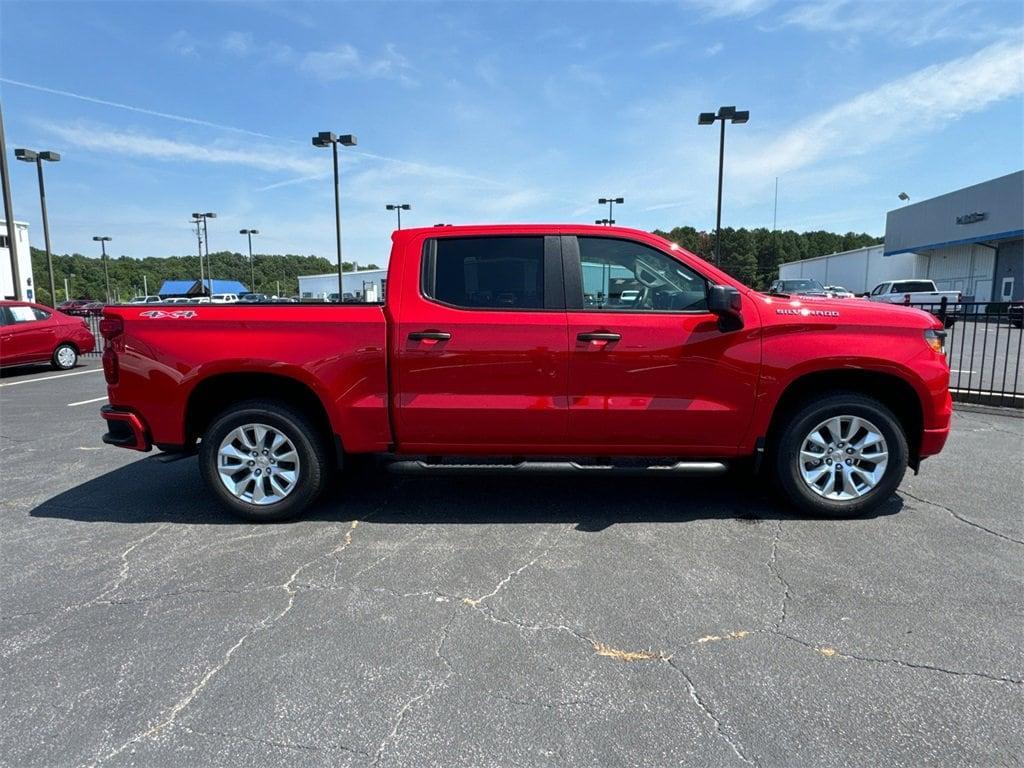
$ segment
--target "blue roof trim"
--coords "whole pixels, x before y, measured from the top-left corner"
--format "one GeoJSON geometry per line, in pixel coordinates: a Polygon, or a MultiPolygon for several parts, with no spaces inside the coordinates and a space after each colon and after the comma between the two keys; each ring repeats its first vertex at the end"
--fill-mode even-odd
{"type": "Polygon", "coordinates": [[[956,240],[889,251],[884,251],[882,256],[890,256],[904,253],[935,249],[944,247],[995,240],[1006,239],[1017,237],[1024,237],[1024,229],[992,234],[956,240]]]}

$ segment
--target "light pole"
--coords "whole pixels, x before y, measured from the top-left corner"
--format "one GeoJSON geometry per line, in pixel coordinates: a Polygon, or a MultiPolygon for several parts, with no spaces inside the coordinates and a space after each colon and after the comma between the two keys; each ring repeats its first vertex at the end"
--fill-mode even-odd
{"type": "Polygon", "coordinates": [[[247,235],[248,241],[248,246],[250,263],[251,279],[251,289],[255,294],[256,290],[254,271],[254,265],[252,249],[252,234],[259,234],[259,230],[255,229],[240,229],[239,234],[247,235]]]}
{"type": "Polygon", "coordinates": [[[708,112],[700,113],[698,117],[698,125],[711,125],[717,121],[721,121],[718,183],[716,229],[715,252],[715,265],[720,266],[720,239],[724,158],[725,125],[727,121],[737,124],[747,123],[749,119],[749,110],[737,111],[735,106],[721,106],[717,114],[708,112]]]}
{"type": "Polygon", "coordinates": [[[105,243],[110,241],[113,239],[108,236],[93,236],[93,241],[100,242],[101,246],[104,269],[106,288],[106,303],[110,304],[110,283],[106,252],[105,247],[105,243]]]}
{"type": "Polygon", "coordinates": [[[609,211],[607,219],[597,223],[606,223],[610,226],[615,223],[613,215],[613,204],[624,204],[624,197],[608,198],[603,197],[598,199],[598,204],[608,204],[609,208],[609,211]]]}
{"type": "Polygon", "coordinates": [[[386,210],[395,210],[397,213],[397,229],[401,231],[401,210],[411,210],[411,205],[406,203],[386,204],[386,210]]]}
{"type": "Polygon", "coordinates": [[[338,161],[338,145],[349,146],[357,146],[357,139],[355,135],[347,134],[338,136],[331,132],[319,132],[317,136],[312,137],[313,146],[324,148],[330,146],[333,152],[334,190],[335,204],[336,236],[338,278],[338,295],[340,303],[343,295],[343,288],[342,275],[343,271],[341,233],[339,172],[338,161]]]}
{"type": "Polygon", "coordinates": [[[898,196],[899,199],[905,203],[903,204],[909,204],[911,199],[909,195],[905,192],[900,192],[898,196]]]}
{"type": "MultiPolygon", "coordinates": [[[[11,265],[12,285],[12,297],[16,300],[22,300],[24,296],[17,251],[17,236],[16,225],[14,220],[13,205],[8,172],[6,143],[2,115],[2,105],[0,105],[0,192],[2,192],[3,204],[6,232],[8,240],[8,248],[11,265]]],[[[1,294],[0,298],[5,298],[1,294]]]]}
{"type": "Polygon", "coordinates": [[[26,149],[15,149],[15,155],[17,159],[27,162],[35,162],[37,170],[44,237],[47,261],[51,302],[51,306],[56,306],[55,284],[52,260],[52,255],[48,225],[43,168],[43,161],[57,162],[61,159],[59,153],[51,151],[44,151],[38,152],[26,149]]]}
{"type": "MultiPolygon", "coordinates": [[[[202,241],[205,242],[206,258],[206,279],[209,283],[209,290],[206,291],[207,295],[212,294],[212,266],[210,261],[209,250],[207,222],[208,219],[216,218],[217,214],[210,212],[204,213],[193,213],[192,216],[194,221],[202,226],[202,241]]],[[[202,273],[202,248],[200,251],[201,284],[203,280],[202,273]]]]}
{"type": "Polygon", "coordinates": [[[611,226],[615,224],[615,220],[613,219],[601,218],[603,219],[596,219],[594,223],[598,225],[611,226]]]}

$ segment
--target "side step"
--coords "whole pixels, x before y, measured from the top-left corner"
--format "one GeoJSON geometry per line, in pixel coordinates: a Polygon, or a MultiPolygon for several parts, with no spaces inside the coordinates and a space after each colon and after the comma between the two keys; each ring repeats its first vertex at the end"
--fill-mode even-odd
{"type": "Polygon", "coordinates": [[[532,474],[561,474],[576,473],[610,475],[655,476],[674,475],[698,476],[722,474],[728,469],[724,463],[715,461],[679,461],[661,464],[584,464],[572,461],[525,460],[511,463],[475,462],[452,463],[421,460],[401,460],[392,462],[387,465],[390,472],[403,475],[470,474],[505,474],[509,473],[532,474]]]}

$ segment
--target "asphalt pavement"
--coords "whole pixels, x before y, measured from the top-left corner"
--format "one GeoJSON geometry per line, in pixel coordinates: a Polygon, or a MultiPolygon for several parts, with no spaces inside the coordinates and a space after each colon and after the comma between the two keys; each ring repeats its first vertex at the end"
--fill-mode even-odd
{"type": "Polygon", "coordinates": [[[840,522],[794,517],[755,482],[740,475],[704,481],[594,478],[392,478],[365,467],[342,479],[308,517],[296,523],[258,526],[234,521],[204,491],[194,458],[170,463],[100,444],[103,378],[94,359],[68,377],[41,370],[0,376],[0,516],[4,581],[0,606],[0,766],[663,766],[1011,766],[1024,760],[1024,419],[957,411],[949,446],[872,518],[840,522]]]}

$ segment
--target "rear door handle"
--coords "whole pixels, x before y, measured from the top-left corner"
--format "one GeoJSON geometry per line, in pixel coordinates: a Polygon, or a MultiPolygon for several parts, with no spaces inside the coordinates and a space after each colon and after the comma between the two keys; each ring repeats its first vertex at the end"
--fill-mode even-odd
{"type": "Polygon", "coordinates": [[[618,341],[621,339],[621,335],[617,333],[605,332],[590,332],[588,333],[579,333],[577,336],[577,340],[582,342],[595,341],[607,341],[605,342],[618,341]]]}
{"type": "Polygon", "coordinates": [[[435,341],[449,340],[451,338],[451,334],[447,332],[433,331],[425,331],[421,332],[412,332],[408,334],[408,339],[412,341],[432,340],[435,341]]]}

